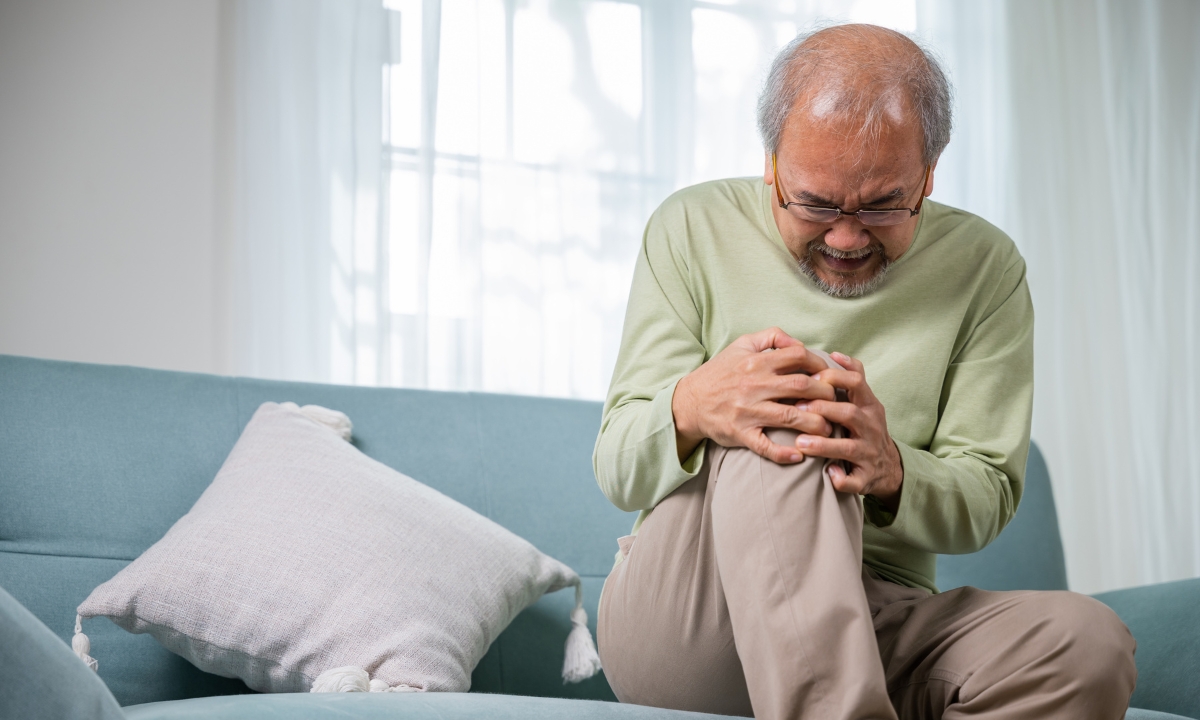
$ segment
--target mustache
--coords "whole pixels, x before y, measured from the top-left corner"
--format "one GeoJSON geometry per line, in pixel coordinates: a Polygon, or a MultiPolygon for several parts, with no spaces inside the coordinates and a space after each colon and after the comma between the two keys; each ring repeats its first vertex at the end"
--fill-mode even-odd
{"type": "Polygon", "coordinates": [[[852,251],[845,251],[834,248],[825,243],[823,239],[816,239],[809,242],[806,248],[807,253],[810,258],[816,253],[821,253],[833,258],[853,260],[861,259],[877,252],[885,262],[891,262],[883,245],[873,237],[869,245],[852,251]]]}

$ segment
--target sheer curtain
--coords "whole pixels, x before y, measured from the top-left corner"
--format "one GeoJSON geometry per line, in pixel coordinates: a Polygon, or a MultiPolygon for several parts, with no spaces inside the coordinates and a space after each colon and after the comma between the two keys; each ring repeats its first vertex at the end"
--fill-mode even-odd
{"type": "Polygon", "coordinates": [[[280,379],[371,383],[378,380],[386,329],[386,279],[380,263],[388,251],[380,199],[385,192],[380,141],[382,121],[381,69],[388,56],[387,17],[379,3],[368,0],[248,0],[234,4],[233,150],[234,164],[231,218],[232,321],[234,370],[241,374],[280,379]]]}
{"type": "Polygon", "coordinates": [[[1045,445],[1057,485],[1072,582],[1082,590],[1114,587],[1200,575],[1200,351],[1200,42],[1200,5],[1187,1],[1133,3],[1105,2],[1013,3],[1009,13],[1011,68],[1014,80],[1014,233],[1029,261],[1031,285],[1039,317],[1037,337],[1038,388],[1035,432],[1045,445]]]}
{"type": "Polygon", "coordinates": [[[233,249],[236,371],[250,375],[335,382],[538,394],[599,399],[606,390],[616,353],[633,262],[646,218],[667,193],[697,181],[762,172],[753,108],[763,72],[777,48],[806,26],[842,20],[874,22],[918,35],[946,60],[957,89],[956,132],[938,168],[935,198],[980,214],[1011,234],[1026,255],[1037,314],[1035,435],[1051,466],[1073,588],[1092,591],[1200,574],[1200,318],[1200,54],[1200,6],[1187,1],[883,0],[471,0],[246,1],[236,4],[237,175],[233,249]]]}
{"type": "Polygon", "coordinates": [[[982,215],[1012,234],[1026,259],[1037,316],[1034,436],[1046,455],[1054,482],[1072,589],[1088,592],[1200,575],[1200,316],[1200,33],[1200,5],[1182,0],[1130,3],[1117,0],[1016,0],[969,3],[921,0],[918,13],[922,30],[949,61],[959,100],[955,136],[939,169],[935,196],[982,215]]]}
{"type": "Polygon", "coordinates": [[[761,76],[773,53],[801,27],[822,19],[865,19],[914,30],[916,6],[911,2],[732,2],[577,0],[514,2],[510,0],[388,0],[389,11],[399,17],[398,51],[387,68],[389,168],[390,342],[381,382],[405,386],[541,394],[598,399],[605,393],[615,359],[634,260],[647,216],[671,191],[705,179],[762,173],[762,152],[754,126],[754,107],[761,76]]]}

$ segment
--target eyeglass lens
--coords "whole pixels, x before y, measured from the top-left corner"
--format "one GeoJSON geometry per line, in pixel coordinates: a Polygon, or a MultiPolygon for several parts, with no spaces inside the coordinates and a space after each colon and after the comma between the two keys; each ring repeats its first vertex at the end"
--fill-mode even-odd
{"type": "MultiPolygon", "coordinates": [[[[876,211],[862,210],[857,213],[858,220],[867,226],[883,226],[899,224],[907,220],[913,214],[907,209],[899,209],[895,210],[882,210],[876,211]]],[[[811,222],[824,223],[834,222],[841,215],[837,209],[802,205],[794,205],[796,209],[803,218],[811,222]]]]}

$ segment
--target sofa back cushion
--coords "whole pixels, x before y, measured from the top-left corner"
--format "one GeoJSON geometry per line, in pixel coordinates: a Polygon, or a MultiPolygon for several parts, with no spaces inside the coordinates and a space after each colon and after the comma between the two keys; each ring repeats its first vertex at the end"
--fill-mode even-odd
{"type": "MultiPolygon", "coordinates": [[[[75,607],[94,589],[156,542],[191,506],[210,483],[256,408],[265,401],[314,404],[341,410],[354,419],[354,444],[368,455],[435,488],[515,532],[580,573],[593,629],[599,592],[616,550],[615,538],[627,534],[634,516],[615,509],[598,490],[589,461],[600,417],[600,403],[550,399],[277,382],[0,356],[0,584],[67,642],[72,634],[75,607]]],[[[567,589],[547,596],[517,618],[481,661],[472,678],[472,691],[614,699],[602,675],[577,685],[561,684],[562,655],[574,594],[567,589]]],[[[247,691],[241,682],[204,674],[145,635],[131,635],[98,618],[88,626],[101,675],[121,705],[247,691]]]]}
{"type": "MultiPolygon", "coordinates": [[[[433,487],[522,536],[580,573],[593,632],[599,594],[616,550],[615,539],[628,533],[635,516],[615,509],[598,490],[589,460],[602,413],[600,403],[540,398],[278,382],[0,356],[0,585],[69,643],[76,607],[87,595],[158,540],[207,488],[255,410],[265,401],[313,404],[341,410],[354,419],[354,444],[366,454],[433,487]]],[[[968,583],[991,589],[1059,589],[1067,586],[1061,545],[1046,465],[1036,447],[1032,448],[1021,510],[998,540],[979,554],[939,558],[939,585],[944,589],[968,583]]],[[[562,654],[574,595],[568,590],[548,595],[520,615],[497,640],[472,675],[472,691],[615,700],[602,674],[577,685],[562,685],[562,654]]],[[[130,635],[99,618],[88,626],[101,675],[122,705],[248,691],[241,682],[204,674],[145,635],[130,635]]]]}

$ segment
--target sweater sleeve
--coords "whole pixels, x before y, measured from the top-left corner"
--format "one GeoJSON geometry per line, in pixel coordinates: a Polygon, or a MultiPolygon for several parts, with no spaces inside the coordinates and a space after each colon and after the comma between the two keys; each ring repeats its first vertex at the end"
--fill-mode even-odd
{"type": "Polygon", "coordinates": [[[1018,257],[1001,278],[982,320],[977,323],[947,369],[940,402],[939,422],[928,449],[919,449],[896,440],[904,471],[900,505],[894,516],[869,497],[864,507],[868,521],[913,548],[940,554],[974,553],[994,540],[1014,515],[1022,493],[1033,397],[1033,310],[1022,261],[1018,257]]]}
{"type": "Polygon", "coordinates": [[[648,510],[698,472],[703,462],[704,442],[682,465],[679,460],[671,401],[677,381],[707,360],[701,340],[701,319],[689,286],[686,248],[671,235],[660,211],[649,220],[635,267],[620,348],[593,456],[594,470],[602,492],[619,508],[626,511],[648,510]]]}

